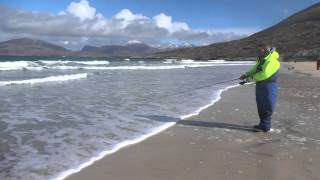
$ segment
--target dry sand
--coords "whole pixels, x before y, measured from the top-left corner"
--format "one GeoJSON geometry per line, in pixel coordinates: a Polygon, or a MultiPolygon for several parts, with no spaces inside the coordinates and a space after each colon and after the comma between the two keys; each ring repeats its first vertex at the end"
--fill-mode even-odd
{"type": "Polygon", "coordinates": [[[311,61],[313,62],[289,62],[283,63],[284,67],[296,73],[304,74],[308,74],[313,76],[320,77],[320,70],[317,70],[316,67],[316,61],[311,61]]]}
{"type": "MultiPolygon", "coordinates": [[[[226,91],[222,95],[222,99],[214,105],[201,112],[199,116],[195,116],[180,122],[176,125],[138,144],[124,148],[117,152],[106,157],[66,179],[71,180],[189,180],[238,179],[242,180],[255,179],[274,179],[287,180],[320,179],[320,101],[320,78],[307,75],[288,72],[284,67],[279,80],[279,97],[278,106],[273,118],[273,127],[275,131],[271,133],[251,133],[251,126],[258,122],[254,94],[254,85],[243,86],[226,91]]],[[[175,121],[172,117],[159,116],[156,114],[147,118],[156,121],[175,121]]]]}

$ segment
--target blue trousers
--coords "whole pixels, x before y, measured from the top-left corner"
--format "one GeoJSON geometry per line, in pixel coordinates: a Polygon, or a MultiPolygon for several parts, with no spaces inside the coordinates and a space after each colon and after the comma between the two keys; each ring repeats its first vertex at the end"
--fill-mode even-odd
{"type": "Polygon", "coordinates": [[[278,89],[277,87],[277,83],[278,73],[277,73],[267,80],[259,82],[256,83],[256,102],[259,116],[260,120],[259,126],[265,131],[270,131],[271,127],[271,118],[276,106],[278,89]]]}

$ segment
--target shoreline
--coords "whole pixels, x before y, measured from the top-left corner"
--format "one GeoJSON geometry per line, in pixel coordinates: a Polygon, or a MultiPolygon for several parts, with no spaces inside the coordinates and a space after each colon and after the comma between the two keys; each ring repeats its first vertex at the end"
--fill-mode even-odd
{"type": "Polygon", "coordinates": [[[62,180],[67,178],[71,175],[77,173],[95,163],[95,162],[100,160],[106,157],[107,156],[117,152],[118,151],[126,147],[137,144],[161,132],[175,125],[177,123],[172,123],[174,122],[170,123],[166,123],[166,124],[159,127],[153,129],[155,130],[151,132],[151,133],[143,135],[135,139],[129,140],[124,141],[117,144],[112,148],[109,150],[107,150],[100,152],[98,156],[90,158],[89,160],[81,164],[76,168],[69,169],[61,173],[56,177],[52,179],[57,180],[62,180]]]}
{"type": "MultiPolygon", "coordinates": [[[[313,91],[313,97],[320,97],[319,88],[315,82],[319,82],[319,78],[312,76],[306,76],[288,71],[284,69],[281,74],[280,83],[279,102],[277,110],[274,115],[273,126],[280,129],[281,133],[253,133],[249,130],[257,121],[258,117],[253,96],[254,89],[251,85],[234,88],[229,91],[224,91],[220,94],[221,100],[202,110],[198,116],[189,117],[160,133],[132,146],[120,150],[113,154],[108,155],[79,172],[71,175],[65,179],[70,180],[101,179],[123,180],[128,179],[132,180],[191,179],[256,179],[262,177],[266,179],[315,179],[319,178],[320,158],[318,154],[320,147],[320,142],[315,140],[320,134],[317,128],[319,117],[318,111],[309,111],[311,103],[313,108],[320,107],[319,101],[315,99],[308,99],[301,93],[307,93],[310,87],[313,91]],[[298,84],[304,84],[301,86],[294,86],[298,84]],[[311,124],[306,126],[303,124],[311,124]]],[[[150,117],[151,121],[157,118],[150,117]]],[[[168,119],[172,117],[161,117],[168,119]]]]}
{"type": "Polygon", "coordinates": [[[131,140],[127,140],[119,143],[114,146],[109,150],[101,151],[103,152],[98,153],[99,155],[91,158],[87,161],[81,164],[76,168],[72,168],[65,171],[61,173],[57,176],[52,179],[55,180],[62,180],[66,179],[74,174],[81,172],[84,169],[89,167],[95,163],[96,162],[104,158],[109,155],[113,154],[123,149],[140,143],[150,138],[151,137],[156,135],[174,126],[179,122],[197,115],[202,111],[212,106],[221,99],[222,94],[230,89],[235,88],[241,86],[238,84],[234,85],[231,85],[219,90],[216,92],[217,96],[213,99],[206,105],[203,106],[199,108],[195,111],[191,113],[184,115],[180,116],[180,120],[176,122],[169,122],[161,126],[154,128],[147,134],[145,134],[137,138],[131,140]]]}

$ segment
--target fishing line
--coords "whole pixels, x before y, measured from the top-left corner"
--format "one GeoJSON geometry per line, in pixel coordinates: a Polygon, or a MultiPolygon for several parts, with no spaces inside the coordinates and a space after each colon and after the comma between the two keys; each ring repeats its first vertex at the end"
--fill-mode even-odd
{"type": "Polygon", "coordinates": [[[213,84],[208,85],[200,86],[199,87],[186,90],[171,94],[169,94],[165,96],[162,97],[165,97],[173,96],[185,93],[190,92],[197,90],[206,88],[221,84],[222,84],[235,81],[239,80],[239,78],[235,78],[237,79],[232,79],[218,82],[213,84]]]}

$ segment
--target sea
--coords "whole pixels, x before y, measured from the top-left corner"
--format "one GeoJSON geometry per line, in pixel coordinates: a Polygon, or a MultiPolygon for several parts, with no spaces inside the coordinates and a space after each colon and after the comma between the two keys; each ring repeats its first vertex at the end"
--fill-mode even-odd
{"type": "Polygon", "coordinates": [[[103,59],[87,58],[52,57],[11,57],[1,56],[0,61],[0,180],[22,180],[62,179],[88,166],[98,160],[128,145],[137,143],[170,127],[178,121],[197,114],[203,109],[213,104],[220,98],[220,94],[228,88],[237,86],[238,81],[218,83],[237,78],[251,66],[254,62],[242,61],[209,60],[207,61],[167,59],[127,59],[107,58],[103,59]],[[165,119],[160,117],[170,117],[165,119]]]}

